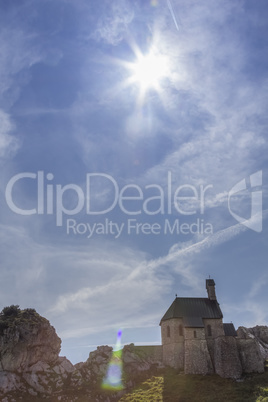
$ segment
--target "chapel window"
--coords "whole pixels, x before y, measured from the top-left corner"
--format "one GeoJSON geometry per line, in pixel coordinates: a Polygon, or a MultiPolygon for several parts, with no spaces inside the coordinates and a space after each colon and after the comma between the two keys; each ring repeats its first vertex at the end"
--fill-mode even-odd
{"type": "Polygon", "coordinates": [[[208,336],[212,336],[212,332],[211,325],[207,325],[207,334],[208,336]]]}
{"type": "Polygon", "coordinates": [[[183,327],[180,323],[179,328],[179,336],[183,336],[183,327]]]}
{"type": "Polygon", "coordinates": [[[170,328],[171,327],[167,326],[167,337],[170,337],[170,328]]]}
{"type": "Polygon", "coordinates": [[[195,330],[194,331],[194,338],[197,338],[197,334],[195,330]]]}

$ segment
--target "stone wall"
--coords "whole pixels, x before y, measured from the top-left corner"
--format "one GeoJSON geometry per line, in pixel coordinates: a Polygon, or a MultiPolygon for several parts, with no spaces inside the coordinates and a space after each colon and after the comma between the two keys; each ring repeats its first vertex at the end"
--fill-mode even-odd
{"type": "Polygon", "coordinates": [[[241,327],[238,330],[238,337],[226,336],[224,334],[223,324],[221,319],[203,319],[205,328],[183,328],[183,336],[179,336],[179,325],[182,324],[182,319],[173,319],[162,322],[163,363],[174,368],[183,370],[188,374],[209,374],[214,372],[222,377],[231,378],[240,378],[243,372],[246,373],[256,372],[260,373],[264,371],[264,359],[268,350],[265,342],[268,338],[268,328],[261,326],[248,329],[241,327]],[[211,337],[208,333],[207,325],[211,325],[211,337]]]}
{"type": "Polygon", "coordinates": [[[214,372],[213,367],[208,349],[206,340],[194,339],[185,339],[185,355],[184,370],[185,374],[203,374],[201,375],[211,374],[214,372]]]}
{"type": "Polygon", "coordinates": [[[183,370],[184,368],[184,343],[180,342],[182,343],[177,343],[165,345],[163,345],[163,363],[168,366],[172,367],[176,369],[183,370]]]}
{"type": "Polygon", "coordinates": [[[163,349],[162,345],[146,345],[144,346],[134,346],[134,353],[142,355],[151,359],[151,361],[160,362],[164,361],[163,360],[163,349]]]}
{"type": "Polygon", "coordinates": [[[185,328],[184,331],[185,336],[185,340],[195,340],[193,339],[205,340],[205,332],[204,328],[185,328]]]}
{"type": "Polygon", "coordinates": [[[181,336],[179,330],[181,324],[183,327],[183,320],[179,318],[175,318],[173,319],[167,320],[162,322],[161,327],[161,331],[162,345],[169,344],[176,342],[183,342],[184,340],[184,332],[181,336]],[[169,335],[171,336],[168,336],[168,326],[169,328],[169,335]]]}
{"type": "Polygon", "coordinates": [[[214,339],[214,362],[215,372],[222,377],[227,378],[240,378],[242,374],[242,366],[240,361],[239,356],[236,340],[234,337],[228,336],[224,336],[214,339]]]}
{"type": "Polygon", "coordinates": [[[161,322],[161,333],[163,349],[163,363],[174,368],[178,369],[183,370],[184,366],[184,329],[183,331],[183,335],[180,335],[179,328],[183,323],[182,319],[176,318],[161,322]]]}
{"type": "Polygon", "coordinates": [[[223,326],[222,319],[203,319],[204,324],[205,328],[206,338],[210,338],[209,334],[208,333],[208,325],[212,326],[211,327],[211,338],[216,338],[220,336],[224,336],[225,335],[223,326]]]}

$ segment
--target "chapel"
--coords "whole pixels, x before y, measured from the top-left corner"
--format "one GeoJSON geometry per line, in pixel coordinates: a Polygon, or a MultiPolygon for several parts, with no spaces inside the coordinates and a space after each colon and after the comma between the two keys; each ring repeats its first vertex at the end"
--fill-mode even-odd
{"type": "Polygon", "coordinates": [[[196,365],[202,366],[201,371],[213,372],[215,350],[215,339],[226,337],[237,337],[236,331],[232,323],[223,323],[223,315],[219,304],[217,300],[215,289],[215,283],[213,279],[207,279],[206,283],[207,297],[198,298],[188,297],[176,297],[175,299],[162,318],[160,322],[163,353],[163,363],[175,368],[187,370],[188,366],[195,363],[190,360],[197,358],[196,365]]]}

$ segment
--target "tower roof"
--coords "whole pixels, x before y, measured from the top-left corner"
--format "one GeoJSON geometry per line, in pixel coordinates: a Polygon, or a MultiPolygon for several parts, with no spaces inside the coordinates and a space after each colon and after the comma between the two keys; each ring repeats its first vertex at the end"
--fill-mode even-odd
{"type": "Polygon", "coordinates": [[[206,286],[215,286],[215,281],[212,279],[206,279],[206,286]]]}

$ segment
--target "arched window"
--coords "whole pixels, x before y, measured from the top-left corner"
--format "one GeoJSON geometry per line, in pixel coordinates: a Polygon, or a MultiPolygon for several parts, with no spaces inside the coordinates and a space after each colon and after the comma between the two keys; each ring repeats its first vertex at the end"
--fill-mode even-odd
{"type": "Polygon", "coordinates": [[[210,338],[212,336],[212,332],[211,325],[207,325],[207,334],[210,338]]]}
{"type": "Polygon", "coordinates": [[[180,323],[179,328],[179,336],[183,336],[183,327],[180,323]]]}
{"type": "Polygon", "coordinates": [[[197,338],[197,334],[195,330],[194,331],[194,338],[197,338]]]}
{"type": "Polygon", "coordinates": [[[167,337],[170,337],[170,328],[171,327],[167,326],[167,337]]]}

